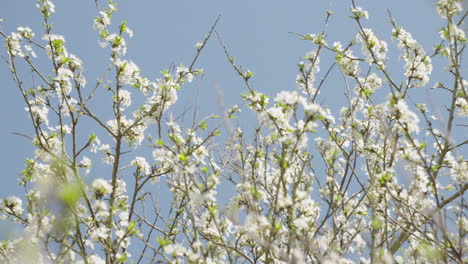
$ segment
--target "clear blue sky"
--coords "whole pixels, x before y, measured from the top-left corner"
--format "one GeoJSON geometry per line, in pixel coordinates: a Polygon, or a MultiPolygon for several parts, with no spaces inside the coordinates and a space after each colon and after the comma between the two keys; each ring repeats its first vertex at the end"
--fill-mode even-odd
{"type": "MultiPolygon", "coordinates": [[[[230,1],[211,0],[199,1],[180,1],[128,0],[117,2],[119,10],[114,19],[114,24],[127,19],[129,27],[134,31],[134,37],[128,41],[128,57],[140,66],[142,73],[154,80],[158,77],[159,71],[173,64],[189,64],[195,53],[194,43],[201,41],[217,17],[222,15],[217,29],[231,53],[237,58],[237,63],[255,72],[252,82],[256,89],[272,96],[280,90],[295,90],[296,63],[314,46],[287,32],[316,33],[321,31],[327,9],[334,11],[329,27],[329,42],[350,40],[357,32],[356,24],[348,17],[351,0],[302,0],[280,1],[265,0],[259,1],[246,0],[230,1]]],[[[24,159],[32,156],[32,146],[30,140],[11,134],[15,132],[32,135],[32,127],[24,108],[24,103],[5,63],[0,62],[0,76],[2,93],[0,107],[0,164],[1,172],[0,197],[19,194],[21,190],[17,183],[17,176],[24,166],[24,159]]],[[[392,47],[397,45],[391,41],[391,27],[387,13],[389,8],[398,23],[409,31],[428,51],[439,41],[437,30],[442,27],[442,21],[437,15],[430,0],[357,0],[357,4],[368,10],[371,18],[365,23],[392,47]]],[[[67,48],[83,60],[88,83],[93,83],[107,65],[108,52],[98,47],[96,33],[92,28],[92,22],[96,12],[93,0],[56,1],[56,11],[51,20],[55,24],[54,31],[65,36],[67,48]]],[[[202,81],[181,89],[179,101],[172,111],[179,114],[185,106],[193,106],[194,91],[200,85],[202,106],[200,117],[219,112],[214,88],[217,84],[224,94],[225,105],[241,104],[241,94],[246,88],[230,66],[216,38],[211,38],[197,65],[205,71],[202,81]]],[[[0,16],[3,20],[2,29],[9,33],[17,26],[30,26],[38,37],[42,32],[40,16],[33,0],[5,1],[1,3],[0,16]]],[[[343,102],[344,87],[340,74],[334,74],[324,89],[320,101],[336,111],[343,102]]],[[[333,58],[325,56],[322,60],[322,72],[333,62],[333,58]]],[[[433,85],[436,79],[432,79],[428,85],[433,85]]],[[[399,55],[395,52],[391,56],[395,58],[399,55]]]]}

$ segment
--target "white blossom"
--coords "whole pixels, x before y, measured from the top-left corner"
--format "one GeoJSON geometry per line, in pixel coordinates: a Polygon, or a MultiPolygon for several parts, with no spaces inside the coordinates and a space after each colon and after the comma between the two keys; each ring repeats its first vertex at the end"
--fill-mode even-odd
{"type": "Polygon", "coordinates": [[[468,117],[468,104],[467,100],[463,97],[458,97],[455,102],[455,106],[457,107],[457,114],[462,117],[468,117]]]}
{"type": "Polygon", "coordinates": [[[131,105],[131,93],[127,90],[121,89],[119,92],[118,96],[117,101],[119,101],[123,107],[127,107],[131,105]]]}
{"type": "Polygon", "coordinates": [[[146,175],[149,175],[151,172],[151,168],[149,164],[144,157],[134,157],[136,158],[132,161],[132,165],[133,165],[142,173],[146,175]]]}
{"type": "Polygon", "coordinates": [[[95,192],[97,196],[103,196],[112,192],[112,187],[110,183],[106,180],[102,179],[95,179],[92,184],[93,191],[95,192]]]}
{"type": "Polygon", "coordinates": [[[6,38],[6,43],[8,50],[9,54],[12,56],[23,57],[25,56],[23,51],[22,50],[21,46],[22,38],[19,33],[13,32],[11,35],[6,38]]]}
{"type": "Polygon", "coordinates": [[[436,3],[436,8],[439,15],[443,18],[447,18],[456,14],[457,14],[463,10],[461,3],[464,0],[439,0],[437,4],[436,3]]]}
{"type": "Polygon", "coordinates": [[[364,28],[362,32],[358,33],[357,38],[362,44],[362,52],[367,56],[366,61],[370,64],[375,63],[383,67],[387,58],[387,52],[388,50],[386,42],[381,40],[377,38],[371,29],[364,28]]]}
{"type": "Polygon", "coordinates": [[[50,16],[50,13],[54,13],[55,11],[55,6],[53,2],[49,0],[38,0],[37,3],[36,7],[42,12],[46,12],[49,14],[45,16],[50,16]]]}
{"type": "Polygon", "coordinates": [[[19,198],[15,196],[10,196],[2,200],[0,200],[0,212],[2,211],[5,213],[10,214],[21,215],[23,212],[22,204],[22,200],[19,198]]]}
{"type": "Polygon", "coordinates": [[[179,244],[169,244],[164,247],[164,253],[173,257],[182,256],[186,252],[186,248],[179,244]]]}
{"type": "Polygon", "coordinates": [[[92,164],[92,162],[88,157],[84,156],[83,155],[81,162],[80,160],[80,165],[86,168],[86,174],[89,174],[92,164]]]}
{"type": "Polygon", "coordinates": [[[406,71],[405,74],[410,82],[411,86],[409,87],[420,87],[426,85],[429,80],[429,76],[432,72],[432,68],[431,59],[426,53],[422,47],[414,40],[411,34],[402,28],[393,29],[393,37],[399,40],[399,46],[402,51],[401,58],[406,62],[404,67],[406,71]]]}
{"type": "Polygon", "coordinates": [[[365,17],[367,19],[369,18],[368,11],[365,10],[361,7],[356,7],[354,8],[351,9],[352,14],[353,12],[354,18],[359,19],[363,17],[365,17]]]}

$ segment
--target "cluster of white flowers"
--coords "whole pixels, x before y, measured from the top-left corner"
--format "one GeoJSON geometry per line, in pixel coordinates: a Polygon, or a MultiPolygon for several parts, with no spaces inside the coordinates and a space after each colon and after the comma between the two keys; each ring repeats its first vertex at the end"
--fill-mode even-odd
{"type": "MultiPolygon", "coordinates": [[[[96,255],[90,255],[87,260],[89,264],[104,264],[106,263],[105,260],[103,260],[100,256],[96,255]]],[[[77,264],[82,264],[86,263],[82,260],[80,261],[78,261],[77,264]]]]}
{"type": "MultiPolygon", "coordinates": [[[[104,221],[108,219],[109,215],[109,209],[107,204],[103,199],[99,199],[103,196],[97,196],[96,193],[94,194],[97,199],[94,202],[92,206],[93,211],[97,219],[103,220],[104,221]]],[[[83,212],[86,213],[86,208],[83,208],[83,212]]],[[[89,217],[89,216],[85,214],[82,216],[90,218],[89,217]]],[[[91,247],[95,246],[92,244],[90,244],[91,247]]],[[[98,195],[100,194],[98,193],[97,193],[98,195]]]]}
{"type": "MultiPolygon", "coordinates": [[[[134,261],[135,247],[143,245],[142,261],[176,263],[351,263],[358,260],[363,263],[397,263],[459,260],[463,258],[463,232],[467,230],[468,220],[462,215],[463,204],[457,204],[468,188],[468,163],[460,151],[467,141],[458,142],[456,121],[468,115],[467,86],[460,63],[466,41],[465,33],[452,21],[461,10],[459,0],[440,0],[437,6],[441,16],[449,18],[447,26],[440,31],[442,39],[450,39],[449,47],[437,46],[435,56],[448,56],[456,87],[436,86],[452,93],[448,121],[444,120],[442,112],[431,116],[430,104],[415,103],[418,114],[411,109],[412,88],[426,85],[432,70],[431,59],[407,31],[394,25],[393,36],[402,52],[407,80],[399,86],[386,68],[388,45],[370,29],[361,27],[361,19],[368,18],[368,12],[360,7],[353,7],[351,19],[361,28],[356,37],[362,50],[354,50],[355,39],[345,49],[339,41],[328,47],[325,32],[304,35],[315,47],[298,64],[297,91],[281,91],[272,97],[253,89],[249,82],[254,73],[239,68],[228,58],[249,89],[243,96],[247,106],[258,116],[253,135],[228,125],[229,138],[224,152],[219,151],[220,128],[212,125],[219,116],[209,116],[199,120],[197,112],[190,126],[166,112],[177,101],[183,84],[191,82],[203,70],[181,65],[161,72],[162,76],[153,82],[144,76],[137,64],[125,57],[127,49],[125,36],[134,35],[124,20],[114,34],[109,28],[117,8],[115,2],[109,1],[104,11],[98,2],[93,26],[99,33],[100,45],[112,48],[108,69],[92,91],[81,90],[86,84],[81,59],[67,51],[64,37],[55,33],[49,20],[56,7],[50,0],[38,0],[38,7],[44,18],[45,35],[41,38],[45,44],[36,43],[31,28],[19,27],[11,34],[0,33],[6,40],[7,61],[13,73],[21,72],[11,61],[22,59],[43,84],[25,91],[19,81],[34,128],[34,157],[27,160],[19,180],[27,192],[21,197],[11,196],[0,200],[0,218],[11,220],[24,226],[24,233],[15,240],[0,242],[0,262],[27,263],[40,259],[48,263],[124,263],[134,261]],[[320,103],[319,88],[314,83],[319,74],[320,59],[331,51],[345,78],[346,85],[355,91],[346,93],[349,105],[341,107],[337,121],[330,109],[320,103]],[[26,42],[43,46],[54,69],[52,74],[40,74],[33,63],[33,52],[26,42]],[[111,93],[112,118],[92,111],[91,102],[95,92],[111,93]],[[101,139],[81,127],[83,115],[102,129],[101,139]],[[388,98],[379,98],[374,93],[388,82],[388,98]],[[437,218],[457,225],[449,228],[441,227],[432,220],[437,218]],[[138,148],[146,137],[153,153],[138,148]],[[370,63],[367,74],[361,74],[360,61],[370,63]],[[138,95],[132,93],[134,87],[145,96],[143,106],[138,95]],[[94,160],[101,158],[105,164],[97,165],[94,160]],[[448,124],[435,124],[438,118],[448,124]],[[146,131],[156,131],[156,137],[146,131]],[[449,131],[449,136],[439,131],[449,131]],[[127,184],[133,189],[128,193],[127,184]]],[[[233,119],[240,108],[236,105],[223,114],[233,119]]],[[[213,31],[214,26],[203,42],[197,43],[196,58],[213,31]]]]}
{"type": "Polygon", "coordinates": [[[72,89],[71,78],[73,77],[73,73],[70,69],[62,67],[60,68],[59,68],[57,72],[57,76],[54,78],[55,84],[58,90],[60,89],[62,90],[63,94],[68,95],[71,93],[72,89]]]}
{"type": "Polygon", "coordinates": [[[51,16],[51,14],[55,12],[55,5],[52,1],[48,0],[38,0],[36,6],[40,11],[46,18],[51,16]]]}
{"type": "Polygon", "coordinates": [[[399,48],[402,49],[402,53],[401,58],[406,62],[404,67],[406,71],[404,75],[408,77],[408,82],[409,87],[421,87],[427,84],[429,80],[429,76],[432,72],[432,68],[431,59],[424,50],[417,42],[412,36],[411,34],[402,28],[398,28],[392,29],[393,37],[399,41],[399,48]]]}
{"type": "Polygon", "coordinates": [[[32,116],[36,119],[38,123],[43,123],[47,125],[49,125],[49,120],[48,116],[49,108],[42,103],[44,102],[32,100],[28,103],[30,103],[30,108],[26,107],[25,109],[26,111],[30,111],[32,116]]]}
{"type": "Polygon", "coordinates": [[[264,94],[260,93],[261,92],[251,91],[253,92],[248,92],[243,94],[244,99],[246,99],[249,103],[249,107],[253,110],[259,112],[260,112],[265,109],[268,104],[269,100],[269,97],[264,94]]]}
{"type": "Polygon", "coordinates": [[[132,86],[135,85],[136,81],[140,76],[139,77],[140,70],[139,68],[134,62],[125,60],[118,60],[113,64],[118,67],[118,71],[119,81],[124,84],[132,86]]]}
{"type": "Polygon", "coordinates": [[[93,134],[90,137],[90,152],[94,153],[98,153],[99,152],[103,154],[104,154],[102,160],[105,164],[112,165],[114,161],[114,155],[111,151],[111,146],[108,144],[102,144],[100,139],[93,134]]]}
{"type": "Polygon", "coordinates": [[[67,56],[67,51],[65,46],[65,40],[63,36],[62,35],[52,34],[45,34],[41,39],[49,43],[45,46],[49,59],[54,59],[58,61],[61,60],[63,55],[67,56]]]}
{"type": "Polygon", "coordinates": [[[458,183],[468,183],[468,161],[464,160],[463,157],[461,157],[455,158],[453,154],[450,151],[446,156],[446,162],[450,168],[450,176],[453,184],[455,185],[458,183]]]}
{"type": "Polygon", "coordinates": [[[152,153],[153,158],[159,163],[160,163],[161,167],[170,168],[175,155],[170,151],[167,150],[163,148],[156,148],[152,153]]]}
{"type": "Polygon", "coordinates": [[[445,40],[449,40],[452,44],[455,40],[457,40],[461,42],[467,42],[465,31],[457,26],[456,24],[449,24],[449,25],[443,28],[439,31],[441,38],[445,40]]]}
{"type": "Polygon", "coordinates": [[[24,54],[22,50],[21,49],[21,42],[22,38],[21,35],[15,32],[13,32],[6,40],[7,45],[9,54],[12,56],[24,57],[24,54]]]}
{"type": "Polygon", "coordinates": [[[389,106],[392,112],[393,118],[399,122],[397,126],[399,130],[403,132],[414,133],[419,133],[419,120],[418,116],[414,112],[410,110],[406,102],[402,99],[397,96],[391,95],[389,97],[389,106]]]}
{"type": "Polygon", "coordinates": [[[463,117],[468,117],[468,104],[467,100],[463,97],[458,97],[455,102],[455,106],[457,107],[457,111],[458,115],[462,116],[463,117]]]}
{"type": "Polygon", "coordinates": [[[293,111],[287,107],[279,105],[268,108],[266,111],[260,113],[260,118],[259,118],[262,123],[266,123],[270,129],[281,131],[286,131],[292,128],[289,121],[293,113],[293,111]]]}
{"type": "Polygon", "coordinates": [[[131,95],[130,91],[122,89],[121,88],[118,92],[118,94],[115,99],[116,102],[120,102],[120,105],[123,107],[127,107],[131,105],[131,95]]]}
{"type": "Polygon", "coordinates": [[[176,258],[185,254],[186,250],[186,248],[180,244],[171,244],[164,246],[164,253],[172,257],[176,258]]]}
{"type": "Polygon", "coordinates": [[[326,46],[327,44],[326,39],[325,41],[324,35],[320,33],[321,34],[312,34],[308,33],[304,38],[305,39],[310,40],[315,44],[319,46],[326,46]]]}
{"type": "Polygon", "coordinates": [[[130,163],[133,165],[137,168],[137,171],[146,175],[149,175],[151,172],[151,167],[144,157],[135,157],[135,159],[130,163]]]}
{"type": "Polygon", "coordinates": [[[104,240],[108,239],[109,229],[109,228],[103,225],[100,226],[100,227],[93,229],[93,230],[90,235],[91,240],[94,241],[104,240]]]}
{"type": "MultiPolygon", "coordinates": [[[[50,136],[46,133],[44,133],[44,136],[47,140],[47,148],[44,148],[46,147],[36,149],[34,153],[36,158],[37,159],[47,163],[51,163],[58,160],[57,159],[63,154],[64,147],[63,142],[62,142],[57,134],[51,134],[50,136]]],[[[40,145],[41,139],[39,138],[35,138],[34,141],[36,144],[40,145]]]]}
{"type": "Polygon", "coordinates": [[[459,13],[463,10],[461,3],[464,0],[439,0],[437,4],[436,3],[436,8],[439,15],[443,18],[448,18],[459,13]]]}
{"type": "Polygon", "coordinates": [[[93,191],[94,191],[97,197],[101,197],[112,192],[112,188],[111,184],[107,181],[103,179],[95,179],[92,184],[93,191]]]}
{"type": "Polygon", "coordinates": [[[341,153],[341,152],[338,146],[333,142],[328,141],[323,139],[323,138],[318,137],[314,139],[317,143],[317,149],[323,156],[327,161],[332,161],[332,160],[337,158],[341,153]]]}
{"type": "Polygon", "coordinates": [[[112,132],[116,135],[122,134],[124,139],[131,145],[135,146],[135,147],[139,146],[142,142],[144,138],[144,133],[147,127],[147,126],[141,123],[136,122],[132,119],[128,119],[124,114],[118,120],[114,119],[107,121],[107,125],[112,132]]]}
{"type": "Polygon", "coordinates": [[[20,216],[23,212],[22,204],[22,200],[19,198],[15,196],[10,196],[2,200],[0,200],[0,212],[2,213],[1,217],[8,215],[16,215],[20,216]]]}
{"type": "MultiPolygon", "coordinates": [[[[105,10],[103,11],[99,11],[99,15],[94,18],[93,24],[93,28],[99,32],[101,39],[105,40],[109,35],[108,28],[107,30],[108,27],[111,23],[112,14],[117,11],[117,9],[113,1],[109,1],[107,6],[105,10]]],[[[107,44],[104,42],[99,42],[99,45],[105,47],[107,44]]]]}
{"type": "Polygon", "coordinates": [[[163,78],[159,78],[156,82],[151,84],[154,88],[152,95],[147,97],[145,105],[142,106],[143,111],[135,113],[135,116],[142,118],[144,123],[148,125],[157,121],[161,116],[171,105],[175,104],[178,98],[177,90],[179,89],[179,83],[176,81],[181,81],[173,78],[172,74],[166,71],[164,74],[163,78]]]}
{"type": "Polygon", "coordinates": [[[359,66],[359,62],[357,58],[353,55],[352,51],[349,49],[344,50],[341,43],[340,42],[336,42],[333,44],[333,48],[337,54],[335,58],[336,62],[341,66],[341,70],[345,75],[352,76],[356,76],[358,75],[360,70],[359,66]]]}
{"type": "MultiPolygon", "coordinates": [[[[99,12],[99,16],[95,17],[94,21],[93,26],[94,29],[101,33],[102,32],[107,29],[107,26],[111,24],[110,12],[106,11],[101,11],[99,12]]],[[[114,9],[109,9],[112,10],[114,9]]]]}
{"type": "MultiPolygon", "coordinates": [[[[127,45],[123,33],[127,33],[131,38],[133,35],[133,31],[128,28],[126,21],[122,22],[119,28],[119,33],[109,33],[108,27],[111,23],[113,13],[117,11],[114,1],[109,1],[107,7],[104,11],[100,11],[99,16],[95,17],[93,25],[94,29],[99,32],[100,39],[98,45],[103,48],[110,46],[112,50],[111,61],[118,67],[123,65],[119,58],[126,54],[127,50],[127,45]]],[[[127,62],[122,63],[124,64],[127,62]]]]}
{"type": "Polygon", "coordinates": [[[302,96],[296,91],[291,92],[287,91],[280,91],[276,96],[274,100],[279,103],[284,104],[291,106],[305,102],[305,98],[302,96]]]}
{"type": "MultiPolygon", "coordinates": [[[[122,60],[118,58],[114,60],[114,64],[117,68],[118,77],[120,82],[123,84],[131,86],[138,89],[145,95],[156,87],[156,83],[150,81],[145,77],[140,75],[140,68],[133,61],[127,60],[122,60]]],[[[128,107],[130,105],[130,101],[124,104],[128,107]]],[[[130,94],[127,95],[126,98],[130,98],[130,94]]]]}
{"type": "Polygon", "coordinates": [[[10,36],[6,37],[6,44],[7,50],[10,55],[14,57],[31,57],[35,58],[36,54],[33,50],[31,46],[27,44],[22,45],[23,40],[31,40],[35,35],[29,27],[17,27],[17,32],[12,32],[10,36]]]}
{"type": "MultiPolygon", "coordinates": [[[[83,73],[82,61],[75,55],[68,52],[65,44],[65,40],[63,36],[55,34],[46,34],[41,38],[47,43],[45,46],[48,56],[55,64],[56,71],[55,76],[51,78],[50,84],[55,91],[60,104],[60,110],[63,115],[67,116],[78,111],[78,100],[71,96],[74,86],[82,88],[86,85],[86,79],[83,73]]],[[[46,94],[47,100],[40,97],[42,102],[49,100],[53,96],[50,94],[46,94]]]]}
{"type": "Polygon", "coordinates": [[[23,38],[26,39],[31,40],[35,35],[29,27],[18,27],[17,30],[18,34],[23,38]]]}
{"type": "Polygon", "coordinates": [[[89,174],[92,166],[92,162],[87,156],[83,156],[80,162],[80,165],[84,167],[86,170],[86,174],[89,174]]]}
{"type": "Polygon", "coordinates": [[[106,47],[109,43],[112,49],[112,50],[115,55],[113,56],[120,56],[125,55],[127,51],[127,47],[126,43],[125,38],[124,38],[116,33],[112,33],[105,38],[105,42],[101,42],[101,47],[106,47]]]}
{"type": "Polygon", "coordinates": [[[352,8],[351,11],[353,14],[353,18],[358,19],[362,18],[363,17],[367,19],[369,18],[368,11],[367,11],[361,7],[354,7],[356,8],[352,8]]]}
{"type": "Polygon", "coordinates": [[[354,91],[357,95],[360,95],[368,97],[375,93],[375,91],[383,85],[383,79],[381,79],[376,73],[372,73],[365,77],[359,77],[358,79],[358,83],[355,88],[354,91]]]}
{"type": "Polygon", "coordinates": [[[362,53],[366,56],[366,60],[369,64],[376,63],[381,67],[385,67],[385,62],[387,59],[387,52],[388,50],[386,42],[377,38],[371,29],[365,28],[364,27],[363,31],[358,33],[356,37],[358,41],[362,43],[362,53]]]}
{"type": "Polygon", "coordinates": [[[308,52],[304,58],[308,61],[300,61],[298,65],[300,73],[296,77],[296,83],[298,88],[302,91],[310,96],[316,96],[319,92],[317,88],[314,87],[315,77],[317,73],[318,73],[320,69],[319,65],[320,59],[316,51],[308,52]]]}
{"type": "MultiPolygon", "coordinates": [[[[186,67],[182,65],[181,65],[177,67],[176,72],[176,76],[179,76],[183,78],[188,82],[192,82],[194,77],[194,73],[192,72],[186,67]]],[[[201,71],[196,71],[199,72],[201,71]]]]}

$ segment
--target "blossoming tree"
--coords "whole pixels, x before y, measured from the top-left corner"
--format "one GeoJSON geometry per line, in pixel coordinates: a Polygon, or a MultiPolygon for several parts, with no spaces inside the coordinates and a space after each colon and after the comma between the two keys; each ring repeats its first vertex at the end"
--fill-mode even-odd
{"type": "Polygon", "coordinates": [[[253,73],[238,66],[216,31],[216,22],[202,41],[196,45],[195,56],[189,65],[162,71],[158,79],[152,80],[142,75],[138,66],[126,57],[126,39],[133,34],[125,22],[112,26],[116,3],[109,1],[103,7],[97,0],[94,27],[98,34],[100,47],[110,52],[110,61],[100,79],[87,82],[83,70],[83,62],[68,50],[64,37],[55,32],[51,24],[55,10],[51,0],[37,0],[37,7],[42,15],[44,31],[39,38],[30,28],[22,27],[11,33],[0,31],[5,41],[3,57],[22,96],[34,131],[29,137],[35,148],[34,156],[27,159],[19,181],[26,191],[22,197],[11,196],[0,200],[0,215],[22,225],[23,232],[17,237],[0,243],[0,259],[2,263],[324,263],[463,263],[466,259],[468,242],[465,193],[468,187],[468,162],[462,153],[466,151],[466,118],[468,114],[468,81],[463,78],[467,73],[462,61],[467,43],[465,32],[459,28],[468,13],[462,10],[459,0],[439,0],[435,7],[447,24],[440,31],[441,41],[432,49],[424,48],[389,15],[394,43],[388,44],[366,25],[368,12],[351,1],[350,18],[356,22],[357,36],[348,42],[327,43],[327,26],[321,33],[299,35],[315,47],[299,63],[295,89],[280,92],[272,99],[254,88],[250,83],[253,73]],[[256,114],[257,120],[254,130],[228,129],[224,143],[219,136],[225,119],[236,117],[240,109],[237,105],[219,115],[198,119],[196,114],[191,125],[175,121],[166,110],[177,102],[179,89],[203,72],[194,66],[207,41],[217,37],[230,63],[245,83],[246,91],[243,95],[248,109],[256,114]],[[346,82],[348,104],[336,115],[317,101],[324,82],[333,68],[339,68],[346,82]],[[450,78],[431,87],[447,94],[437,121],[430,106],[412,99],[413,90],[428,88],[431,71],[446,71],[450,78]],[[389,71],[388,45],[398,45],[404,65],[403,75],[389,71]],[[95,93],[102,89],[112,101],[108,106],[113,116],[109,121],[95,111],[95,93]],[[319,72],[320,56],[325,51],[335,55],[335,62],[322,76],[319,72]],[[227,189],[233,194],[228,203],[219,202],[218,193],[227,189]],[[151,156],[135,156],[133,150],[149,148],[151,156]],[[32,72],[37,83],[31,86],[25,79],[25,72],[32,72]],[[96,131],[84,131],[82,124],[91,120],[96,131]],[[48,73],[40,69],[39,62],[47,61],[52,69],[48,73]],[[169,189],[171,197],[159,197],[161,185],[169,189]],[[436,69],[431,62],[435,56],[446,64],[436,69]],[[108,166],[108,173],[93,173],[100,166],[108,166]],[[385,90],[386,97],[375,96],[376,89],[385,90]],[[137,107],[133,97],[145,98],[137,107]]]}

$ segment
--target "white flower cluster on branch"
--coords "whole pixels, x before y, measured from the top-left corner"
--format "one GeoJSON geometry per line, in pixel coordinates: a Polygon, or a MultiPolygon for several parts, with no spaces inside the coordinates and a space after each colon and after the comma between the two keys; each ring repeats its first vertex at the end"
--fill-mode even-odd
{"type": "MultiPolygon", "coordinates": [[[[164,70],[152,81],[134,61],[127,58],[127,38],[134,36],[124,20],[114,28],[114,15],[118,10],[115,1],[108,1],[103,10],[98,0],[93,25],[98,34],[98,46],[110,54],[101,76],[90,85],[85,79],[82,60],[68,51],[66,39],[51,27],[55,5],[49,0],[39,0],[36,5],[42,15],[44,32],[39,38],[28,27],[18,27],[10,35],[0,29],[5,45],[2,53],[23,99],[33,128],[30,138],[34,147],[34,156],[26,160],[19,180],[25,191],[24,195],[0,198],[0,218],[13,221],[22,227],[21,234],[0,243],[0,263],[73,263],[77,264],[126,263],[461,263],[467,259],[468,224],[465,198],[468,187],[468,162],[466,158],[466,118],[468,114],[466,67],[463,62],[467,41],[461,25],[466,16],[458,0],[439,0],[435,7],[446,24],[440,31],[441,41],[430,54],[390,16],[394,41],[387,43],[367,25],[368,12],[351,1],[350,17],[356,24],[355,40],[327,44],[327,25],[320,34],[303,34],[302,38],[314,46],[297,65],[296,88],[271,95],[255,89],[251,83],[254,73],[238,66],[215,30],[216,22],[202,41],[195,45],[195,55],[189,66],[180,65],[164,70]],[[213,115],[201,119],[195,111],[191,124],[174,117],[168,110],[177,103],[181,90],[204,71],[194,67],[207,42],[216,34],[229,62],[246,85],[247,91],[242,94],[246,108],[256,115],[257,122],[249,128],[232,128],[229,120],[236,117],[241,108],[236,105],[219,116],[213,115]],[[323,103],[321,90],[336,65],[337,73],[342,74],[346,102],[337,114],[323,103]],[[427,88],[446,94],[439,100],[443,108],[417,101],[414,94],[427,88]],[[399,47],[404,70],[399,74],[389,70],[390,63],[396,63],[389,52],[391,44],[399,47]],[[432,85],[430,77],[434,70],[448,70],[447,80],[432,85]],[[335,62],[323,72],[325,52],[330,52],[335,62]],[[26,75],[32,73],[38,81],[29,86],[26,75]],[[50,73],[39,68],[43,60],[49,63],[50,73]],[[227,127],[228,137],[222,137],[222,124],[227,127]],[[97,102],[96,93],[110,99],[97,102]],[[432,61],[442,61],[449,66],[440,67],[432,61]],[[106,116],[96,106],[109,109],[106,116]],[[93,132],[88,129],[89,121],[93,124],[93,132]]],[[[332,13],[327,12],[326,25],[332,13]]]]}

